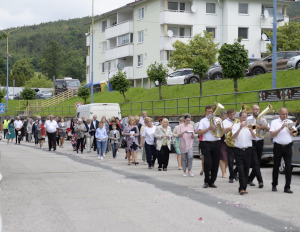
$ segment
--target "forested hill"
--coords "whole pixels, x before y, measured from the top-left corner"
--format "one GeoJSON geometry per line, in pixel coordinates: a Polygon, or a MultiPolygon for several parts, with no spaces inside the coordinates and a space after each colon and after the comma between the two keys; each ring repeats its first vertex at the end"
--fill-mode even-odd
{"type": "MultiPolygon", "coordinates": [[[[65,52],[69,52],[70,50],[74,50],[78,51],[81,56],[85,58],[87,51],[85,44],[85,34],[88,29],[85,23],[89,21],[91,17],[85,17],[83,18],[78,18],[67,20],[61,20],[53,22],[42,23],[38,25],[20,27],[17,31],[13,32],[9,37],[9,53],[12,55],[11,60],[12,64],[17,60],[24,58],[29,58],[37,71],[38,71],[38,63],[41,56],[45,48],[47,43],[53,40],[57,42],[62,48],[65,52]]],[[[0,42],[0,55],[2,59],[5,56],[6,50],[6,39],[2,39],[0,42]]]]}

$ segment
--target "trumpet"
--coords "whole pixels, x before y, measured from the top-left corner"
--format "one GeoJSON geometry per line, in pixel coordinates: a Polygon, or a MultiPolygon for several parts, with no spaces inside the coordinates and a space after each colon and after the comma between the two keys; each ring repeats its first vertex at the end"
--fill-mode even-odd
{"type": "Polygon", "coordinates": [[[286,119],[284,120],[283,121],[283,122],[286,126],[287,131],[293,136],[296,136],[298,133],[298,129],[300,126],[299,124],[297,127],[295,127],[296,123],[294,122],[289,121],[291,120],[286,119]]]}

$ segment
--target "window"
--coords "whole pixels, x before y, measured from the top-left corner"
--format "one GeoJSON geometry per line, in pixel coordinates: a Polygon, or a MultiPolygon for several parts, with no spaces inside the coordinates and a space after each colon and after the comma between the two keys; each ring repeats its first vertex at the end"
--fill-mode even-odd
{"type": "Polygon", "coordinates": [[[238,28],[238,38],[241,37],[244,39],[248,39],[248,28],[238,28]]]}
{"type": "Polygon", "coordinates": [[[108,66],[109,66],[108,62],[104,62],[103,64],[102,62],[102,72],[106,72],[108,70],[108,66]]]}
{"type": "Polygon", "coordinates": [[[138,31],[138,43],[143,43],[144,41],[144,31],[138,31]]]}
{"type": "Polygon", "coordinates": [[[179,28],[179,35],[180,37],[184,37],[185,35],[185,28],[179,28]]]}
{"type": "Polygon", "coordinates": [[[60,89],[63,88],[63,82],[61,81],[56,81],[55,85],[56,83],[56,88],[60,89]]]}
{"type": "Polygon", "coordinates": [[[143,66],[143,54],[137,56],[138,60],[138,67],[143,66]]]}
{"type": "Polygon", "coordinates": [[[118,43],[117,46],[120,46],[128,44],[132,42],[132,34],[127,34],[117,37],[117,38],[118,43]]]}
{"type": "Polygon", "coordinates": [[[167,61],[169,61],[171,56],[172,51],[168,50],[166,52],[167,57],[166,58],[167,61]]]}
{"type": "Polygon", "coordinates": [[[144,8],[140,8],[138,11],[138,18],[139,20],[144,19],[144,8]]]}
{"type": "Polygon", "coordinates": [[[267,7],[263,6],[262,9],[262,14],[264,14],[264,11],[267,10],[270,16],[273,16],[273,7],[267,7]]]}
{"type": "Polygon", "coordinates": [[[168,27],[168,30],[171,30],[173,33],[173,37],[178,37],[179,34],[178,29],[179,28],[173,27],[168,27]]]}
{"type": "Polygon", "coordinates": [[[107,41],[103,42],[102,43],[102,52],[105,52],[107,49],[107,41]]]}
{"type": "Polygon", "coordinates": [[[217,38],[214,36],[216,35],[215,32],[216,29],[211,27],[207,27],[206,30],[207,32],[212,33],[213,38],[217,38]]]}
{"type": "Polygon", "coordinates": [[[288,52],[285,59],[289,59],[295,56],[298,56],[299,54],[299,52],[288,52]]]}
{"type": "Polygon", "coordinates": [[[239,3],[239,14],[248,14],[248,4],[246,3],[239,3]]]}
{"type": "Polygon", "coordinates": [[[102,32],[104,32],[107,27],[107,21],[105,20],[106,21],[102,21],[102,32]]]}
{"type": "Polygon", "coordinates": [[[206,3],[206,13],[214,13],[212,14],[216,13],[215,7],[215,3],[206,3]]]}
{"type": "Polygon", "coordinates": [[[185,10],[185,3],[183,2],[168,2],[168,10],[171,11],[177,11],[184,12],[185,10]]]}

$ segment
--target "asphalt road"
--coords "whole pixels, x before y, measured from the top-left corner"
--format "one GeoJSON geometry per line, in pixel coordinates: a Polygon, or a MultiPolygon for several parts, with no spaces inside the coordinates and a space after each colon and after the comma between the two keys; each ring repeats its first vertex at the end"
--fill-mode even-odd
{"type": "Polygon", "coordinates": [[[59,149],[55,152],[48,152],[46,147],[42,150],[35,148],[33,144],[14,145],[10,146],[0,140],[0,171],[3,176],[1,187],[1,212],[3,220],[3,232],[54,232],[58,231],[65,232],[128,231],[132,232],[189,231],[223,231],[237,232],[244,231],[271,231],[275,232],[300,231],[300,169],[294,169],[291,188],[295,194],[283,194],[284,176],[280,176],[279,181],[278,192],[271,192],[271,181],[272,167],[266,167],[262,169],[265,186],[262,190],[257,187],[248,187],[249,194],[242,196],[238,194],[238,182],[229,185],[228,179],[222,178],[220,170],[216,183],[217,189],[203,189],[203,176],[199,175],[201,164],[200,159],[194,159],[193,168],[196,177],[183,177],[182,172],[177,169],[176,156],[172,154],[167,172],[160,172],[155,169],[150,170],[142,162],[139,155],[140,164],[136,166],[132,165],[128,166],[124,156],[124,149],[120,150],[115,160],[110,153],[102,160],[98,160],[95,153],[76,154],[68,141],[63,148],[59,149]]]}

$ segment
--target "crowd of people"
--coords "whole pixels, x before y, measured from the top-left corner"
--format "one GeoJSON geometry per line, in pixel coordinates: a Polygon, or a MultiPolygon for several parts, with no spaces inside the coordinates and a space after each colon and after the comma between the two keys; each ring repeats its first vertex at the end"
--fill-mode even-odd
{"type": "Polygon", "coordinates": [[[179,124],[172,131],[167,118],[159,118],[159,125],[154,125],[152,118],[148,117],[146,111],[142,112],[142,116],[130,116],[122,124],[117,116],[108,120],[104,115],[99,122],[95,114],[92,119],[85,120],[85,117],[71,119],[70,123],[65,121],[63,117],[58,118],[51,115],[44,121],[39,115],[34,120],[30,118],[26,120],[6,118],[4,122],[4,136],[7,140],[7,144],[19,144],[24,140],[30,143],[33,139],[36,146],[42,148],[46,137],[48,137],[48,149],[56,151],[56,146],[64,148],[64,141],[67,136],[71,136],[71,143],[74,151],[83,153],[85,149],[88,154],[92,151],[97,152],[97,158],[103,160],[107,153],[112,150],[112,157],[116,159],[120,146],[125,148],[128,165],[138,165],[138,152],[141,152],[143,162],[148,165],[148,169],[153,169],[157,160],[157,171],[168,171],[169,155],[173,145],[177,156],[178,169],[183,171],[183,177],[193,177],[192,167],[193,163],[193,145],[195,136],[198,135],[199,145],[202,155],[202,169],[199,175],[204,175],[204,188],[218,188],[215,184],[219,168],[221,169],[223,178],[227,178],[226,172],[227,166],[229,171],[229,183],[239,180],[238,192],[242,195],[247,194],[247,185],[255,186],[253,180],[257,177],[259,189],[264,187],[263,180],[260,169],[260,161],[264,144],[264,136],[257,137],[256,132],[259,128],[269,132],[274,142],[274,161],[272,191],[277,191],[279,166],[282,157],[284,158],[286,171],[286,183],[283,192],[292,193],[290,188],[291,178],[292,137],[296,135],[285,129],[290,122],[287,118],[288,112],[286,108],[279,109],[279,118],[272,121],[271,125],[257,120],[260,110],[259,105],[253,105],[252,113],[249,117],[246,112],[242,111],[237,115],[233,108],[221,112],[223,136],[216,136],[215,131],[220,125],[213,124],[213,106],[208,105],[205,109],[205,116],[200,121],[196,129],[190,115],[186,114],[180,119],[179,124]],[[226,143],[225,138],[228,133],[232,134],[233,146],[226,143]],[[251,119],[251,127],[246,123],[251,119]],[[253,169],[249,175],[249,168],[253,169]],[[234,161],[236,161],[236,166],[234,169],[234,161]]]}

